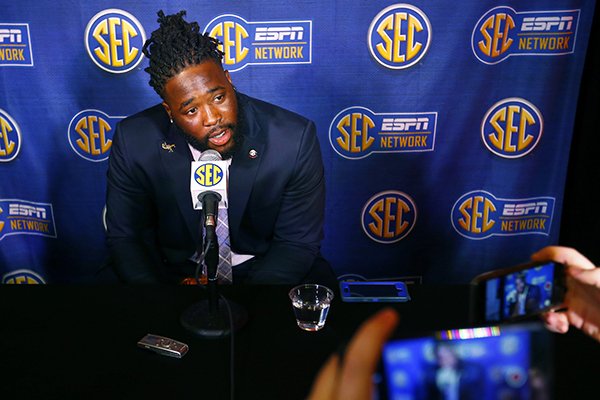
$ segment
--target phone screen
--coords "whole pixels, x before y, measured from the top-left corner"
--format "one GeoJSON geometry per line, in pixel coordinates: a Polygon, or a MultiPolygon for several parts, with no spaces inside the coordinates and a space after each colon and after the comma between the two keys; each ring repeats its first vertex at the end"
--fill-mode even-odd
{"type": "Polygon", "coordinates": [[[476,305],[478,317],[475,322],[493,323],[521,319],[536,315],[561,303],[563,299],[565,290],[564,281],[564,271],[562,265],[554,262],[537,264],[521,269],[511,269],[493,274],[488,278],[480,280],[477,284],[476,305]]]}
{"type": "Polygon", "coordinates": [[[551,392],[552,376],[552,353],[553,348],[552,335],[540,324],[514,324],[506,327],[500,326],[484,327],[443,332],[431,336],[390,341],[384,348],[382,358],[382,368],[376,378],[379,382],[377,386],[380,399],[458,399],[469,398],[478,399],[501,398],[547,398],[551,392]]]}

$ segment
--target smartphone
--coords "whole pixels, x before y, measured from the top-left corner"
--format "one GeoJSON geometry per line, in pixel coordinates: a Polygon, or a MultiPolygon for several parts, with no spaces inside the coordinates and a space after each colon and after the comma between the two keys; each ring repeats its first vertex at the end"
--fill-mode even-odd
{"type": "Polygon", "coordinates": [[[539,323],[521,323],[442,331],[426,336],[390,340],[383,348],[382,359],[374,379],[378,399],[436,399],[440,398],[481,399],[503,398],[518,399],[545,398],[553,389],[553,336],[539,323]]]}
{"type": "Polygon", "coordinates": [[[411,300],[405,283],[401,281],[343,281],[339,283],[342,300],[346,302],[405,302],[411,300]]]}
{"type": "Polygon", "coordinates": [[[543,312],[558,308],[563,304],[566,287],[564,265],[554,262],[529,263],[488,272],[475,277],[471,283],[470,314],[471,322],[475,324],[498,323],[528,319],[538,315],[543,312]]]}

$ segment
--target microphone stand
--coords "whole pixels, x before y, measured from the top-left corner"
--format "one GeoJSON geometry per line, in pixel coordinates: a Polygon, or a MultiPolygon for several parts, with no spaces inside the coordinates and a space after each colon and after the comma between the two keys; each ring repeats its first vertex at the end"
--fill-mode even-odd
{"type": "Polygon", "coordinates": [[[207,279],[208,299],[191,305],[181,314],[180,321],[185,328],[202,337],[215,338],[227,336],[231,333],[240,329],[247,320],[247,313],[244,308],[235,303],[220,297],[218,290],[217,272],[219,260],[219,247],[216,229],[218,218],[218,204],[221,198],[220,194],[213,192],[206,192],[199,195],[198,199],[202,204],[204,220],[203,226],[206,233],[204,237],[204,260],[207,270],[207,279]]]}

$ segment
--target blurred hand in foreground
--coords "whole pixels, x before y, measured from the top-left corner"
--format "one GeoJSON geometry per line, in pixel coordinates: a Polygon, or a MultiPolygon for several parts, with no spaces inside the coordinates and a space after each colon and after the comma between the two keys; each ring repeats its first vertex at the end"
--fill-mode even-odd
{"type": "Polygon", "coordinates": [[[347,346],[342,361],[339,354],[332,355],[321,369],[313,384],[308,400],[334,400],[338,399],[351,400],[362,400],[372,398],[373,390],[373,377],[385,343],[393,332],[399,321],[399,316],[393,308],[386,308],[376,313],[362,324],[347,346]]]}
{"type": "Polygon", "coordinates": [[[566,265],[567,290],[563,304],[567,310],[546,313],[542,316],[548,329],[555,332],[566,333],[571,324],[596,340],[600,342],[600,268],[596,268],[593,263],[575,249],[558,246],[549,246],[532,255],[532,261],[554,261],[566,265]]]}

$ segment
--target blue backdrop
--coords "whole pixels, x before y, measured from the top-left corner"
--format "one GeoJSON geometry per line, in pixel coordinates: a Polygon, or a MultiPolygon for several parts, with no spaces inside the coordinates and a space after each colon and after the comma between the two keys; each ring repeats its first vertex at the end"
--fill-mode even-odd
{"type": "Polygon", "coordinates": [[[224,43],[225,63],[238,90],[303,114],[316,122],[325,165],[327,194],[324,252],[339,276],[369,279],[409,278],[426,282],[466,282],[479,272],[523,262],[538,248],[558,242],[565,179],[579,87],[593,14],[594,0],[480,1],[394,3],[387,1],[247,1],[243,2],[127,1],[74,2],[62,0],[49,3],[26,1],[2,2],[0,20],[0,276],[5,283],[90,282],[106,255],[103,221],[107,161],[115,124],[122,118],[160,102],[148,83],[141,46],[156,26],[156,10],[163,9],[167,14],[187,9],[187,17],[224,43]]]}

